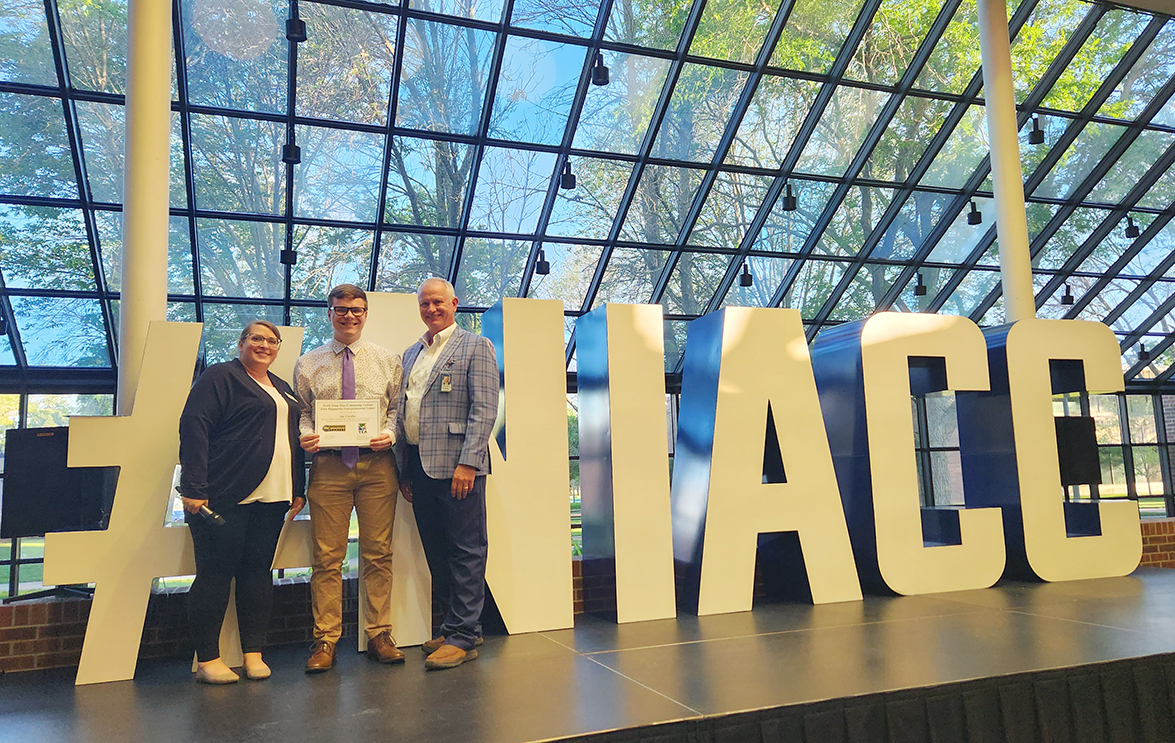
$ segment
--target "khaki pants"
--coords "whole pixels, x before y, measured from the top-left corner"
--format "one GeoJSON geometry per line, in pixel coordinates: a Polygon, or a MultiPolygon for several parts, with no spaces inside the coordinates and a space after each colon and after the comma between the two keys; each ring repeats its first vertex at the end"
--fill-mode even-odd
{"type": "Polygon", "coordinates": [[[315,455],[311,468],[307,497],[310,508],[314,553],[311,587],[315,639],[337,643],[342,633],[342,567],[346,554],[352,507],[357,514],[363,586],[366,592],[367,610],[363,620],[367,637],[373,637],[391,628],[392,532],[398,487],[392,452],[363,452],[354,470],[348,468],[336,451],[324,451],[315,455]]]}

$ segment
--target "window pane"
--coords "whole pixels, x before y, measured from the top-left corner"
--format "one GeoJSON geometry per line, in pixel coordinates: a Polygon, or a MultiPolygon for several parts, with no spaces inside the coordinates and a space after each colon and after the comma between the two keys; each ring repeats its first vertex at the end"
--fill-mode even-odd
{"type": "Polygon", "coordinates": [[[480,119],[494,42],[494,33],[412,18],[408,23],[396,118],[398,126],[440,132],[474,134],[480,119]]]}
{"type": "Polygon", "coordinates": [[[1130,72],[1099,109],[1098,115],[1130,120],[1135,119],[1149,104],[1162,85],[1170,79],[1175,61],[1175,26],[1167,23],[1148,48],[1143,57],[1132,67],[1130,72]]]}
{"type": "Polygon", "coordinates": [[[674,49],[681,35],[690,7],[689,3],[665,3],[658,0],[626,0],[613,4],[605,34],[606,40],[660,49],[674,49]]]}
{"type": "MultiPolygon", "coordinates": [[[[20,394],[0,394],[0,473],[4,468],[4,461],[6,437],[5,431],[20,427],[20,394]]],[[[0,548],[0,559],[7,558],[7,540],[0,548]]]]}
{"type": "Polygon", "coordinates": [[[286,138],[284,126],[280,123],[193,114],[191,118],[196,207],[200,209],[257,214],[282,214],[285,209],[285,166],[281,161],[281,148],[286,138]]]}
{"type": "Polygon", "coordinates": [[[0,194],[65,198],[78,198],[78,193],[73,161],[65,129],[60,99],[0,93],[0,194]]]}
{"type": "Polygon", "coordinates": [[[1123,127],[1109,124],[1089,123],[1033,193],[1037,197],[1063,198],[1068,196],[1095,167],[1118,139],[1124,131],[1123,127]]]}
{"type": "Polygon", "coordinates": [[[12,306],[29,366],[59,366],[110,367],[111,361],[100,304],[97,299],[44,297],[11,297],[12,306]]]}
{"type": "Polygon", "coordinates": [[[307,41],[298,45],[296,106],[298,115],[381,125],[386,122],[397,32],[397,19],[394,15],[301,1],[298,16],[307,23],[307,41]]]}
{"type": "Polygon", "coordinates": [[[1118,403],[1118,395],[1089,395],[1090,415],[1094,418],[1097,443],[1102,444],[1121,444],[1121,433],[1118,403]]]}
{"type": "Polygon", "coordinates": [[[424,279],[436,276],[448,276],[455,244],[453,236],[393,232],[385,231],[382,235],[376,286],[377,291],[415,293],[424,279]]]}
{"type": "Polygon", "coordinates": [[[633,202],[628,211],[621,233],[623,239],[652,244],[672,244],[676,242],[688,209],[701,183],[703,171],[698,169],[656,165],[648,165],[642,174],[633,202]]]}
{"type": "Polygon", "coordinates": [[[980,69],[980,49],[975,40],[979,37],[977,22],[977,9],[975,0],[962,0],[959,6],[916,81],[915,87],[936,92],[961,94],[980,69]]]}
{"type": "Polygon", "coordinates": [[[662,302],[667,314],[702,315],[731,262],[731,255],[717,254],[682,252],[666,286],[662,302]]]}
{"type": "Polygon", "coordinates": [[[800,309],[803,319],[813,319],[830,295],[845,270],[844,264],[840,262],[811,260],[806,262],[784,296],[780,307],[800,309]]]}
{"type": "Polygon", "coordinates": [[[1175,141],[1175,134],[1164,133],[1144,130],[1090,193],[1087,200],[1117,204],[1142,179],[1160,157],[1175,141]]]}
{"type": "Polygon", "coordinates": [[[80,210],[27,206],[0,206],[0,265],[8,288],[52,288],[91,291],[96,289],[93,265],[88,239],[80,210]]]}
{"type": "Polygon", "coordinates": [[[741,286],[737,280],[730,288],[721,306],[769,307],[778,289],[795,261],[788,259],[771,257],[749,256],[746,261],[753,278],[752,286],[748,287],[741,286]]]}
{"type": "Polygon", "coordinates": [[[687,241],[688,244],[735,248],[740,246],[773,181],[772,177],[730,173],[719,173],[716,178],[687,241]]]}
{"type": "Polygon", "coordinates": [[[987,128],[985,106],[973,105],[968,108],[967,112],[951,134],[921,181],[921,185],[954,188],[962,188],[973,173],[976,167],[989,153],[987,143],[987,128]]]}
{"type": "Polygon", "coordinates": [[[953,107],[952,103],[941,100],[910,96],[902,102],[862,170],[862,177],[887,181],[904,182],[915,165],[919,162],[928,143],[936,133],[953,107]]]}
{"type": "Polygon", "coordinates": [[[653,148],[653,156],[698,163],[710,163],[730,115],[748,79],[748,73],[688,63],[683,66],[653,148]]]}
{"type": "Polygon", "coordinates": [[[503,8],[503,0],[411,0],[409,7],[429,12],[479,20],[496,22],[500,20],[503,8]]]}
{"type": "Polygon", "coordinates": [[[532,143],[556,145],[561,142],[586,56],[585,47],[512,36],[507,41],[497,86],[489,132],[489,137],[532,143]]]}
{"type": "Polygon", "coordinates": [[[74,88],[122,94],[126,93],[126,56],[127,0],[106,0],[102,2],[88,2],[84,0],[58,0],[56,4],[60,16],[65,55],[69,65],[70,81],[74,88]]]}
{"type": "Polygon", "coordinates": [[[302,161],[295,170],[294,209],[298,217],[374,223],[376,217],[379,187],[383,164],[384,136],[363,132],[321,127],[299,127],[295,128],[302,151],[302,161]]]}
{"type": "Polygon", "coordinates": [[[820,0],[796,0],[772,55],[771,65],[802,71],[820,73],[828,71],[852,28],[862,5],[862,0],[850,0],[844,3],[827,3],[820,0]]]}
{"type": "Polygon", "coordinates": [[[612,74],[610,84],[605,86],[590,86],[585,99],[573,142],[573,147],[622,154],[635,154],[643,139],[668,70],[669,60],[634,55],[609,53],[604,56],[612,74]]]}
{"type": "Polygon", "coordinates": [[[815,81],[800,80],[769,75],[763,75],[726,157],[726,164],[731,164],[767,168],[779,168],[791,147],[793,141],[821,86],[815,81]]]}
{"type": "Polygon", "coordinates": [[[1157,442],[1156,424],[1153,403],[1153,397],[1149,395],[1127,395],[1126,398],[1129,421],[1130,440],[1132,444],[1144,444],[1157,442]]]}
{"type": "Polygon", "coordinates": [[[224,107],[240,110],[285,113],[287,108],[288,44],[278,19],[287,19],[289,11],[286,0],[258,0],[254,2],[233,4],[183,0],[181,10],[187,60],[189,101],[195,104],[224,107]]]}
{"type": "Polygon", "coordinates": [[[599,0],[580,2],[576,0],[560,0],[553,2],[546,0],[515,0],[512,7],[511,26],[541,30],[587,38],[592,35],[599,8],[599,0]]]}
{"type": "Polygon", "coordinates": [[[1041,105],[1054,109],[1075,112],[1082,110],[1096,92],[1100,83],[1107,77],[1147,24],[1149,17],[1138,13],[1119,9],[1111,9],[1099,20],[1096,27],[1044,99],[1041,105]]]}
{"type": "MultiPolygon", "coordinates": [[[[70,416],[113,416],[113,394],[29,394],[28,399],[28,416],[27,427],[34,428],[68,426],[70,416]]],[[[17,398],[16,394],[8,397],[17,398]]]]}
{"type": "Polygon", "coordinates": [[[373,231],[295,226],[293,245],[298,254],[298,260],[291,272],[291,296],[312,299],[324,299],[331,288],[344,282],[366,287],[368,282],[374,235],[373,231]]]}
{"type": "Polygon", "coordinates": [[[1040,0],[1012,43],[1011,50],[1013,69],[1012,76],[1014,83],[1017,103],[1022,102],[1039,80],[1064,46],[1072,32],[1091,9],[1091,5],[1075,0],[1040,0]]]}
{"type": "Polygon", "coordinates": [[[1103,497],[1124,497],[1128,494],[1125,473],[1125,469],[1122,450],[1121,446],[1103,446],[1098,448],[1101,468],[1101,482],[1098,486],[1099,495],[1103,497]]]}
{"type": "Polygon", "coordinates": [[[242,298],[253,297],[281,298],[284,291],[284,267],[280,262],[280,251],[284,248],[285,226],[277,223],[201,219],[197,221],[203,291],[205,295],[236,297],[242,298]]]}
{"type": "Polygon", "coordinates": [[[907,0],[883,0],[857,49],[846,73],[846,77],[879,84],[896,84],[902,76],[939,12],[943,3],[937,1],[912,3],[907,0]]]}
{"type": "Polygon", "coordinates": [[[863,246],[866,238],[889,206],[895,192],[891,189],[860,186],[851,188],[816,245],[815,251],[823,254],[839,256],[855,256],[863,246]]]}
{"type": "Polygon", "coordinates": [[[282,324],[282,307],[278,305],[264,306],[256,305],[205,303],[202,347],[206,363],[211,364],[230,360],[237,357],[237,344],[240,333],[248,323],[258,319],[264,319],[279,325],[282,324]]]}
{"type": "Polygon", "coordinates": [[[964,506],[964,497],[960,451],[935,451],[930,454],[935,506],[964,506]]]}
{"type": "Polygon", "coordinates": [[[822,214],[835,189],[835,185],[830,183],[790,179],[788,185],[797,205],[796,211],[784,211],[785,201],[788,192],[786,188],[776,200],[763,227],[755,237],[752,250],[768,250],[789,253],[798,253],[804,246],[812,232],[815,222],[822,214]]]}
{"type": "Polygon", "coordinates": [[[544,243],[543,247],[546,258],[550,264],[550,273],[544,276],[536,274],[532,277],[528,293],[529,297],[544,299],[557,299],[563,302],[565,310],[579,310],[583,304],[589,284],[593,276],[603,250],[601,246],[577,245],[567,245],[555,243],[544,243]]]}
{"type": "Polygon", "coordinates": [[[550,219],[546,231],[547,235],[598,239],[607,238],[632,171],[632,163],[594,158],[578,157],[570,160],[577,182],[576,189],[557,189],[550,219]]]}
{"type": "Polygon", "coordinates": [[[708,0],[689,49],[691,55],[750,63],[754,61],[763,44],[765,37],[779,7],[779,2],[748,3],[741,0],[708,0]]]}
{"type": "MultiPolygon", "coordinates": [[[[194,291],[193,266],[189,228],[187,217],[169,217],[168,274],[168,293],[192,295],[194,291]]],[[[121,212],[96,211],[95,215],[99,241],[99,246],[106,286],[109,291],[121,291],[122,229],[121,212]]]]}
{"type": "Polygon", "coordinates": [[[646,303],[650,301],[654,283],[662,271],[669,254],[663,251],[625,248],[616,248],[611,254],[598,291],[592,306],[597,308],[607,302],[622,303],[646,303]]]}
{"type": "Polygon", "coordinates": [[[466,240],[461,260],[461,264],[455,286],[459,300],[466,305],[489,307],[502,298],[517,296],[520,288],[522,271],[525,265],[531,245],[530,241],[491,239],[472,237],[466,240]]]}
{"type": "Polygon", "coordinates": [[[40,0],[8,0],[0,9],[0,80],[50,86],[58,86],[46,20],[44,3],[40,0]]]}
{"type": "Polygon", "coordinates": [[[391,165],[388,176],[385,222],[396,224],[410,224],[419,226],[456,228],[460,226],[474,150],[472,146],[440,141],[402,137],[393,137],[391,165]]]}
{"type": "Polygon", "coordinates": [[[1165,491],[1160,464],[1158,446],[1132,446],[1132,453],[1134,464],[1135,485],[1138,497],[1163,495],[1165,491]]]}
{"type": "Polygon", "coordinates": [[[797,163],[796,169],[806,173],[839,176],[844,174],[877,118],[889,94],[866,89],[840,86],[834,94],[823,114],[817,127],[797,163]]]}
{"type": "Polygon", "coordinates": [[[538,217],[554,172],[555,154],[547,153],[487,147],[484,152],[470,209],[469,226],[470,230],[533,234],[537,224],[538,217]]]}

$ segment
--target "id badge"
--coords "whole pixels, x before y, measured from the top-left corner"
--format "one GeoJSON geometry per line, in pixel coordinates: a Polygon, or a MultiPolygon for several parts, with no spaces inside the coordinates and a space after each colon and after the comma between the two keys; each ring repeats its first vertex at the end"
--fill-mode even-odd
{"type": "Polygon", "coordinates": [[[452,382],[452,376],[449,374],[444,374],[441,379],[440,391],[444,393],[448,393],[452,391],[453,387],[452,382]]]}

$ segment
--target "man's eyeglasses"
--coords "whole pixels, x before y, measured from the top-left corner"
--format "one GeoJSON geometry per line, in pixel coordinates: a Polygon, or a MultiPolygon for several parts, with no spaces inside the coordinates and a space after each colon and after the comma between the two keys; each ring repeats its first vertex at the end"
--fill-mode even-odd
{"type": "Polygon", "coordinates": [[[340,316],[345,316],[349,314],[353,315],[356,317],[362,317],[368,310],[364,307],[356,307],[334,306],[329,308],[331,311],[340,316]]]}
{"type": "Polygon", "coordinates": [[[281,339],[267,337],[257,334],[250,334],[246,336],[247,340],[254,345],[265,345],[272,349],[278,349],[282,343],[281,339]]]}

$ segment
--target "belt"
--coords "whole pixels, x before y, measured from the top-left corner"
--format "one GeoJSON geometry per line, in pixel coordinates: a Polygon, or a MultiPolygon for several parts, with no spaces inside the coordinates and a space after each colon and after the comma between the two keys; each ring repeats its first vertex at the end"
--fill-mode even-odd
{"type": "MultiPolygon", "coordinates": [[[[317,455],[337,457],[341,457],[343,452],[339,449],[335,449],[321,449],[315,454],[317,455]]],[[[362,447],[359,453],[360,457],[361,458],[374,455],[386,454],[391,450],[379,451],[373,451],[362,447]]]]}

